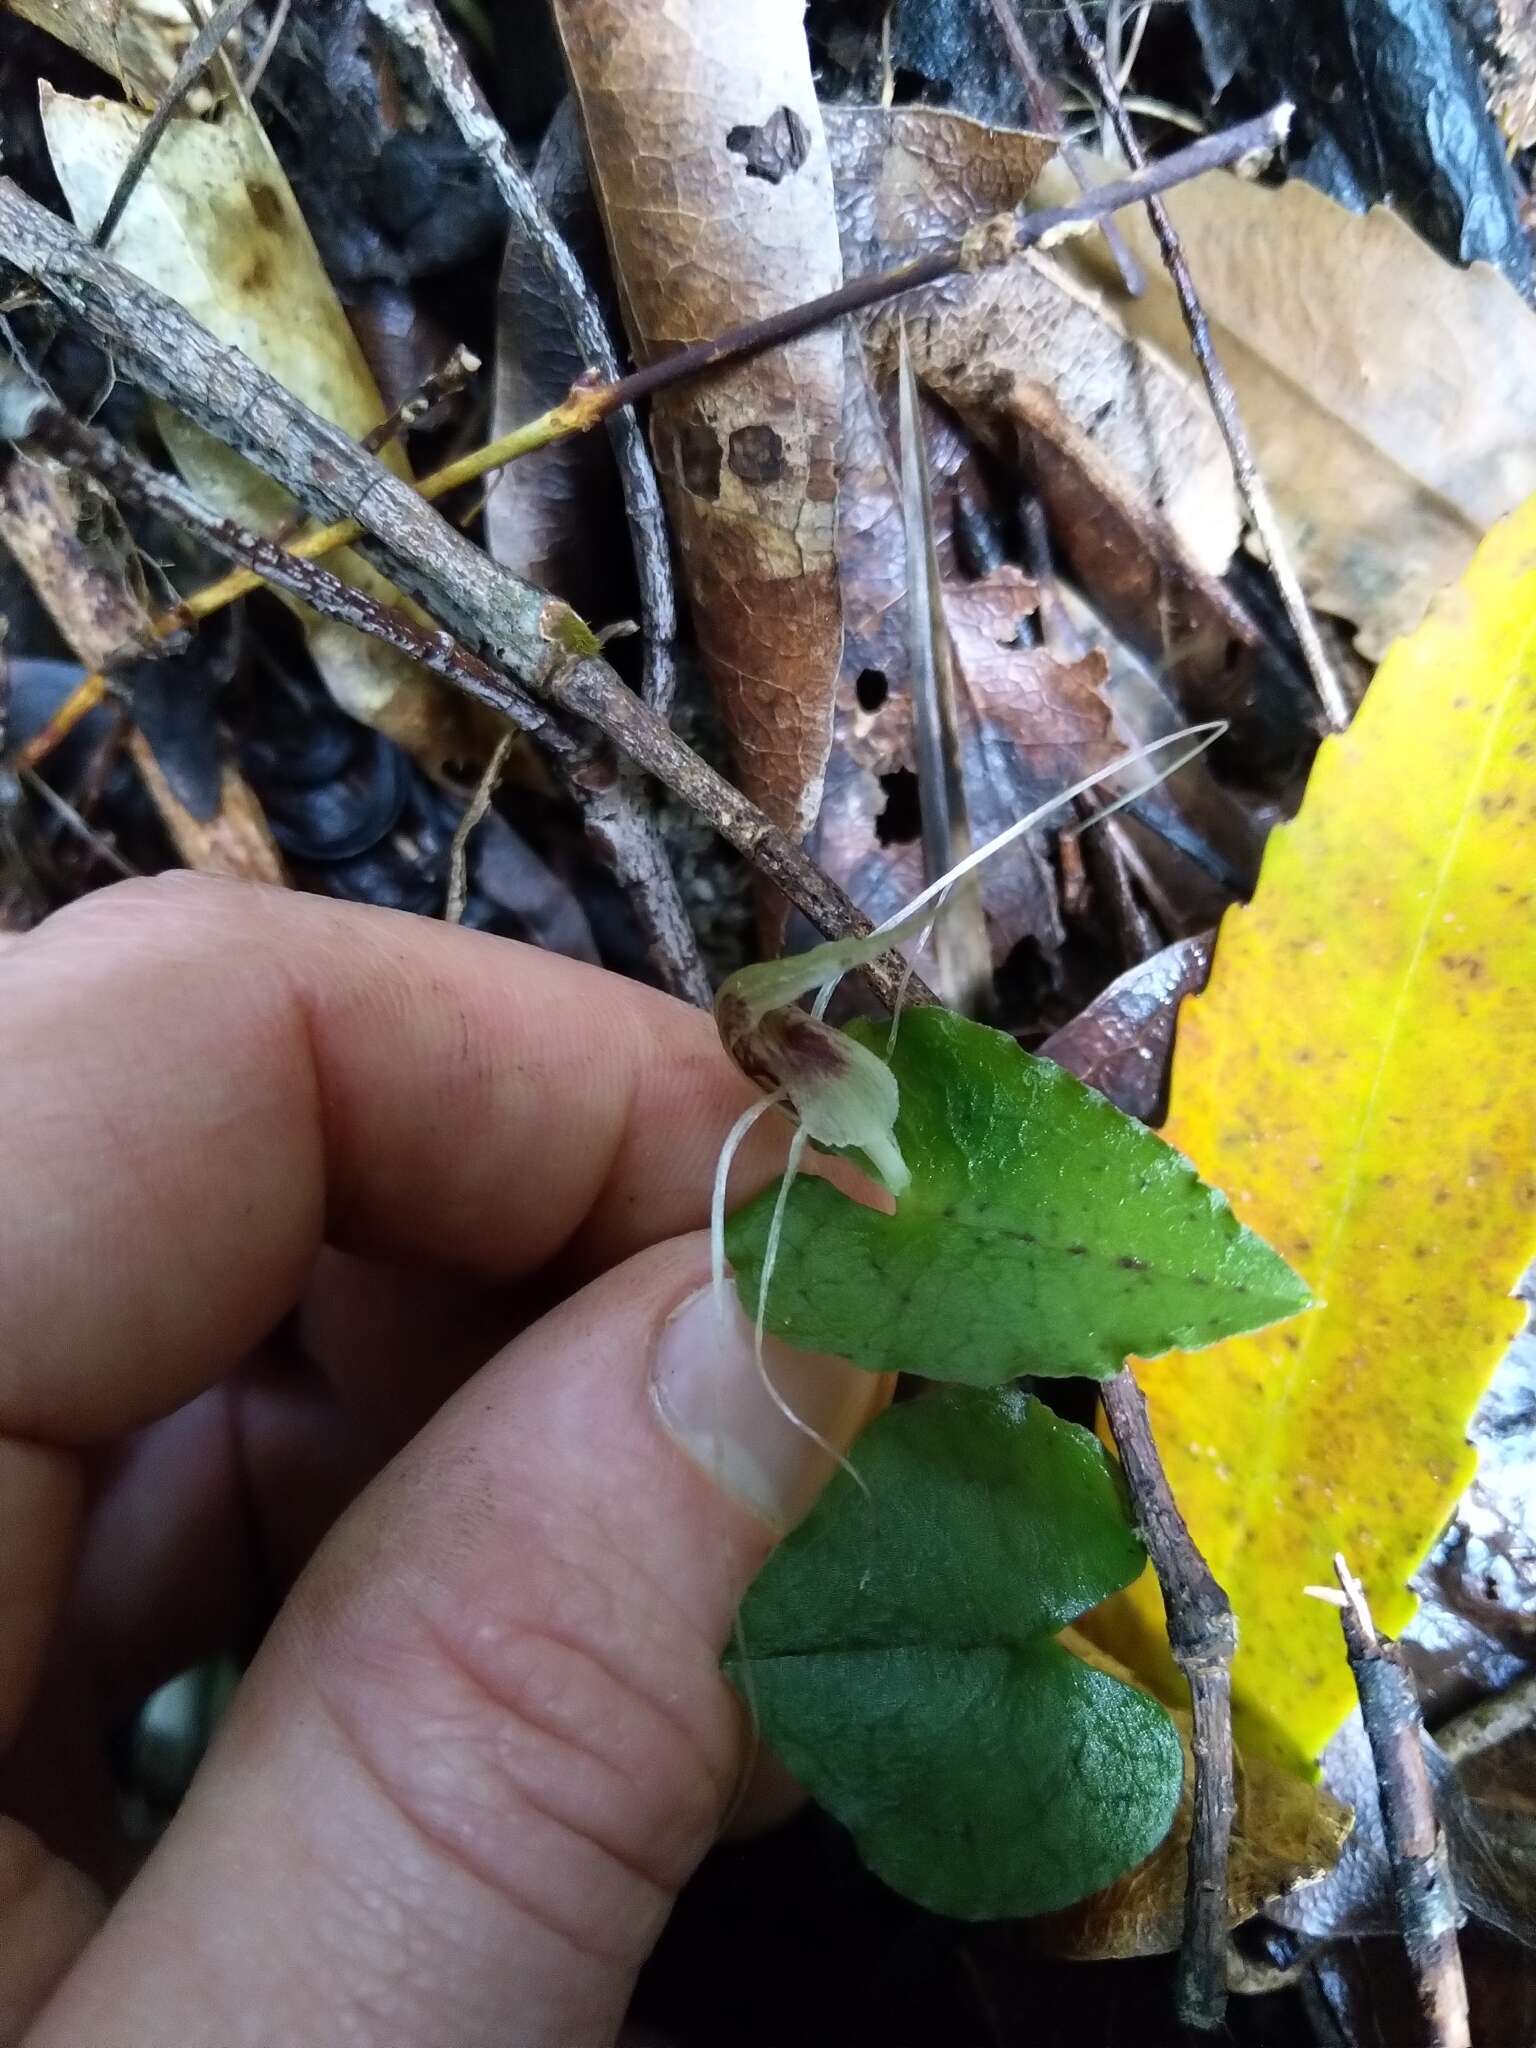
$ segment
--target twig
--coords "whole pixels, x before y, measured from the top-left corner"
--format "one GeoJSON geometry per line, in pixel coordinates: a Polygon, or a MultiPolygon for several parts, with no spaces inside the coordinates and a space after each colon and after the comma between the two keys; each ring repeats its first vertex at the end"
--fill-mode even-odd
{"type": "Polygon", "coordinates": [[[681,349],[590,395],[598,418],[700,373],[786,343],[833,320],[966,272],[1006,262],[1029,249],[1049,247],[1092,229],[1107,215],[1218,168],[1265,161],[1284,143],[1293,110],[1284,103],[1263,116],[1207,136],[1119,180],[1105,183],[1067,206],[1005,214],[981,224],[958,242],[884,272],[853,280],[818,298],[681,349]]]}
{"type": "Polygon", "coordinates": [[[253,99],[286,26],[292,0],[277,0],[263,42],[246,75],[241,88],[247,100],[253,99]]]}
{"type": "Polygon", "coordinates": [[[1457,1939],[1458,1910],[1443,1832],[1439,1827],[1425,1758],[1423,1724],[1414,1685],[1395,1645],[1378,1637],[1363,1588],[1340,1555],[1333,1563],[1341,1591],[1308,1589],[1338,1602],[1346,1649],[1375,1766],[1383,1826],[1404,1942],[1423,2021],[1426,2048],[1471,2048],[1467,1995],[1457,1939]]]}
{"type": "MultiPolygon", "coordinates": [[[[992,10],[1025,88],[1032,120],[1039,129],[1057,142],[1060,155],[1081,192],[1090,191],[1091,183],[1083,154],[1068,136],[1056,96],[1017,18],[1015,0],[991,0],[992,10]]],[[[1129,296],[1140,297],[1146,289],[1145,275],[1113,220],[1105,219],[1101,230],[1129,296]]]]}
{"type": "Polygon", "coordinates": [[[161,95],[121,175],[92,238],[96,246],[105,249],[167,128],[199,77],[250,5],[252,0],[223,0],[188,45],[165,92],[161,95]]]}
{"type": "Polygon", "coordinates": [[[61,823],[84,843],[96,857],[110,867],[122,878],[133,878],[137,872],[118,852],[111,842],[93,828],[67,800],[33,771],[22,771],[20,779],[27,789],[53,811],[61,823]]]}
{"type": "MultiPolygon", "coordinates": [[[[1321,642],[1268,490],[1258,468],[1231,383],[1222,365],[1177,231],[1162,198],[1150,193],[1144,196],[1150,221],[1178,300],[1192,349],[1229,455],[1234,477],[1267,558],[1288,617],[1327,718],[1335,730],[1345,729],[1351,717],[1348,699],[1321,642]]],[[[1137,171],[1147,162],[1101,44],[1078,0],[1064,0],[1066,12],[1111,118],[1128,164],[1137,171]]]]}
{"type": "Polygon", "coordinates": [[[1229,1927],[1228,1860],[1235,1805],[1235,1771],[1231,1714],[1231,1666],[1237,1631],[1228,1599],[1197,1547],[1175,1500],[1157,1451],[1145,1399],[1129,1367],[1123,1369],[1100,1388],[1104,1407],[1141,1532],[1164,1598],[1170,1649],[1191,1690],[1195,1812],[1189,1848],[1183,1943],[1178,1970],[1178,2010],[1185,2025],[1212,2032],[1222,2028],[1226,2004],[1226,1952],[1229,1927]]]}
{"type": "MultiPolygon", "coordinates": [[[[499,191],[517,233],[539,260],[588,368],[611,385],[622,376],[604,317],[572,249],[556,227],[431,0],[365,0],[370,12],[418,61],[468,147],[480,158],[499,191]]],[[[666,717],[675,691],[676,604],[668,532],[660,492],[640,423],[632,410],[623,408],[607,421],[635,555],[644,641],[643,697],[653,710],[666,717]]]]}
{"type": "MultiPolygon", "coordinates": [[[[62,461],[91,470],[123,502],[173,520],[265,581],[298,597],[314,610],[384,641],[538,739],[558,761],[585,807],[589,831],[624,834],[613,822],[610,772],[560,714],[568,712],[596,727],[612,744],[704,817],[828,936],[862,935],[871,928],[856,906],[782,831],[698,756],[596,656],[567,656],[530,681],[535,696],[444,631],[425,629],[401,611],[378,603],[317,564],[206,510],[178,480],[137,460],[102,431],[78,421],[37,393],[29,393],[25,404],[12,407],[5,424],[62,461]]],[[[904,979],[903,962],[893,956],[865,971],[880,1000],[890,1005],[904,979]]],[[[662,895],[655,855],[631,849],[634,880],[662,895]]],[[[931,1000],[921,985],[908,982],[908,1000],[931,1000]]]]}
{"type": "MultiPolygon", "coordinates": [[[[964,779],[952,646],[943,599],[930,480],[920,414],[918,386],[903,321],[900,328],[899,369],[900,486],[907,569],[906,634],[917,765],[925,882],[932,883],[972,852],[974,844],[964,779]]],[[[946,915],[932,933],[937,986],[946,1002],[966,1016],[983,1016],[992,1002],[992,961],[978,878],[973,875],[960,882],[946,900],[946,915]]]]}
{"type": "Polygon", "coordinates": [[[444,914],[445,922],[458,923],[462,921],[468,898],[468,842],[489,809],[517,736],[516,727],[509,726],[497,743],[478,785],[454,832],[450,848],[449,877],[444,914]]]}
{"type": "Polygon", "coordinates": [[[363,437],[360,444],[370,453],[376,453],[413,429],[421,419],[445,398],[460,391],[481,366],[479,358],[460,342],[404,399],[363,437]]]}
{"type": "MultiPolygon", "coordinates": [[[[1103,213],[1157,190],[1213,168],[1271,152],[1283,135],[1290,109],[1281,107],[1266,117],[1208,138],[1161,161],[1142,177],[1099,188],[1083,206],[1002,219],[1002,232],[978,238],[974,258],[963,244],[871,279],[858,280],[821,299],[684,350],[609,384],[578,382],[558,405],[420,481],[416,491],[428,502],[573,434],[583,432],[676,380],[757,353],[846,313],[948,277],[974,260],[1000,260],[1013,247],[1036,246],[1090,224],[1103,213]]],[[[58,220],[0,179],[0,257],[42,284],[83,324],[91,328],[90,269],[77,263],[74,277],[64,268],[66,252],[79,245],[58,220]]],[[[189,597],[155,627],[163,635],[197,618],[206,617],[255,589],[260,579],[239,570],[189,597]]],[[[33,766],[105,692],[105,678],[93,675],[34,742],[33,766]]],[[[293,552],[312,559],[358,541],[365,523],[343,513],[295,543],[293,552]]],[[[179,393],[153,381],[152,358],[139,379],[176,404],[179,393]]],[[[180,309],[142,288],[152,305],[180,309]]]]}
{"type": "Polygon", "coordinates": [[[1450,1764],[1459,1765],[1536,1726],[1536,1672],[1528,1672],[1502,1691],[1471,1706],[1433,1731],[1432,1739],[1450,1764]]]}
{"type": "MultiPolygon", "coordinates": [[[[483,162],[507,208],[515,231],[536,255],[590,370],[612,384],[621,374],[604,317],[571,248],[555,226],[431,0],[366,0],[374,17],[416,58],[467,145],[483,162]]],[[[588,832],[616,869],[631,876],[631,894],[666,911],[662,922],[649,927],[653,954],[663,962],[688,959],[687,987],[675,990],[708,1003],[708,980],[648,808],[643,780],[628,757],[622,756],[605,771],[595,761],[582,775],[581,801],[588,832]]],[[[636,567],[643,638],[642,697],[657,718],[667,719],[675,692],[676,604],[669,537],[661,497],[642,429],[633,409],[614,412],[607,423],[623,496],[636,567]]]]}

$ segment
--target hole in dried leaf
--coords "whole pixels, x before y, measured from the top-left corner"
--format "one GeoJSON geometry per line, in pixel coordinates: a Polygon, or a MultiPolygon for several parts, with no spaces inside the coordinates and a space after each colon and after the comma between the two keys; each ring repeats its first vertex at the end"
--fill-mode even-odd
{"type": "Polygon", "coordinates": [[[715,501],[719,495],[722,454],[718,437],[708,424],[699,420],[690,420],[681,426],[675,436],[676,463],[677,471],[686,489],[695,496],[715,501]]]}
{"type": "Polygon", "coordinates": [[[771,483],[781,478],[785,470],[783,444],[778,433],[768,424],[755,424],[733,430],[729,438],[727,461],[733,473],[745,482],[753,484],[771,483]]]}
{"type": "Polygon", "coordinates": [[[805,121],[788,106],[780,106],[759,126],[739,125],[728,130],[725,142],[728,150],[744,159],[747,174],[775,185],[801,167],[809,153],[811,134],[805,121]]]}
{"type": "Polygon", "coordinates": [[[863,669],[855,680],[855,697],[860,708],[867,713],[876,713],[884,704],[888,695],[888,681],[885,673],[877,669],[863,669]]]}
{"type": "Polygon", "coordinates": [[[877,839],[881,845],[902,844],[916,841],[921,835],[921,811],[918,778],[912,770],[900,769],[878,778],[885,795],[885,802],[875,822],[877,839]]]}

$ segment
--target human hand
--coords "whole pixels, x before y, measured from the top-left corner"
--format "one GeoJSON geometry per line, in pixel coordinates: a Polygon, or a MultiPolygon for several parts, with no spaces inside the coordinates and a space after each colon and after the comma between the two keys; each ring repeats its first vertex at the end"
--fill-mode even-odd
{"type": "MultiPolygon", "coordinates": [[[[580,964],[397,915],[177,876],[88,898],[0,953],[0,1807],[0,2001],[0,2040],[40,2048],[575,2047],[614,2038],[638,1967],[734,1797],[749,1746],[744,1716],[717,1666],[741,1594],[775,1537],[811,1503],[829,1461],[781,1417],[759,1385],[743,1318],[723,1330],[707,1292],[707,1197],[721,1135],[749,1098],[700,1013],[580,964]],[[166,1836],[113,1909],[62,1850],[111,1875],[100,1732],[167,1676],[234,1643],[316,1543],[166,1836]]],[[[776,1384],[818,1432],[846,1444],[885,1396],[870,1376],[770,1347],[776,1384]]],[[[761,1127],[742,1155],[741,1186],[764,1184],[783,1158],[783,1137],[761,1127]]]]}

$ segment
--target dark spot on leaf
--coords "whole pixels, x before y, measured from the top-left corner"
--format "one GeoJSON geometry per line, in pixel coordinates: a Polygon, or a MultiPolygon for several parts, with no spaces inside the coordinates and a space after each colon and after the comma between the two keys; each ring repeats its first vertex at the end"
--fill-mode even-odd
{"type": "Polygon", "coordinates": [[[785,469],[783,443],[778,433],[768,424],[755,424],[733,430],[729,438],[728,462],[733,473],[746,483],[767,484],[781,479],[785,469]]]}
{"type": "Polygon", "coordinates": [[[253,294],[261,293],[270,283],[272,278],[272,265],[266,254],[258,253],[244,270],[239,281],[242,289],[253,294]]]}
{"type": "Polygon", "coordinates": [[[1089,1253],[1089,1246],[1079,1243],[1075,1243],[1066,1247],[1067,1255],[1074,1257],[1086,1257],[1089,1253]]]}
{"type": "Polygon", "coordinates": [[[714,501],[719,495],[722,456],[719,440],[713,429],[702,420],[694,419],[685,423],[677,430],[674,440],[677,473],[686,489],[694,496],[714,501]]]}
{"type": "Polygon", "coordinates": [[[888,694],[888,681],[884,671],[868,668],[861,671],[855,681],[855,694],[859,707],[867,713],[875,713],[885,704],[888,694]]]}
{"type": "Polygon", "coordinates": [[[279,195],[272,186],[263,182],[255,182],[247,188],[252,209],[259,224],[270,230],[277,230],[283,224],[283,209],[279,195]]]}
{"type": "Polygon", "coordinates": [[[875,822],[878,842],[882,845],[911,843],[919,838],[922,828],[918,779],[912,770],[900,769],[879,778],[886,800],[875,822]]]}
{"type": "Polygon", "coordinates": [[[801,167],[810,153],[811,133],[805,121],[791,108],[781,105],[761,125],[736,125],[727,132],[726,143],[727,149],[743,158],[747,175],[775,185],[801,167]]]}
{"type": "Polygon", "coordinates": [[[1148,1265],[1146,1261],[1130,1255],[1121,1255],[1117,1260],[1118,1266],[1124,1270],[1133,1271],[1148,1271],[1148,1265]]]}

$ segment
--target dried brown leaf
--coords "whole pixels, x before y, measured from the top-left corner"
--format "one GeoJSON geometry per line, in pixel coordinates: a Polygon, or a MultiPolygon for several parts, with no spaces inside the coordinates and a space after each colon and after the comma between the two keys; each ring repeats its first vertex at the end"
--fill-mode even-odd
{"type": "MultiPolygon", "coordinates": [[[[627,561],[623,505],[614,458],[604,434],[587,434],[567,439],[503,470],[486,498],[487,544],[497,560],[571,604],[582,616],[607,621],[629,609],[629,592],[614,567],[627,561]]],[[[568,324],[553,295],[543,265],[520,233],[509,237],[498,288],[496,367],[492,430],[498,436],[559,402],[585,368],[568,324]]],[[[534,172],[534,187],[590,277],[603,263],[601,223],[592,199],[574,102],[568,99],[555,116],[541,146],[534,172]]]]}
{"type": "Polygon", "coordinates": [[[1212,938],[1208,934],[1175,942],[1126,971],[1091,1001],[1077,1017],[1048,1037],[1038,1050],[1102,1093],[1128,1114],[1150,1123],[1159,1122],[1166,1099],[1168,1070],[1179,1003],[1204,986],[1211,960],[1212,938]]]}
{"type": "MultiPolygon", "coordinates": [[[[913,774],[917,764],[906,638],[907,557],[896,463],[876,392],[856,338],[850,337],[845,395],[843,476],[838,535],[846,631],[834,746],[817,842],[819,859],[873,918],[892,915],[923,886],[924,871],[916,830],[892,832],[890,779],[913,774]]],[[[944,614],[954,655],[965,789],[973,838],[981,844],[1113,751],[1101,655],[1065,662],[1030,641],[1036,594],[1029,578],[1007,564],[975,582],[950,573],[943,583],[944,614]]],[[[1032,938],[1049,957],[1066,937],[1044,833],[1017,842],[982,871],[981,890],[994,963],[1000,963],[1021,939],[1032,938]]],[[[925,422],[940,554],[952,562],[953,481],[966,462],[964,443],[942,415],[930,412],[925,422]]]]}
{"type": "MultiPolygon", "coordinates": [[[[0,477],[0,539],[10,549],[63,638],[87,668],[100,667],[138,641],[148,644],[150,615],[139,558],[113,500],[91,479],[22,449],[0,477]]],[[[129,733],[130,755],[182,861],[200,871],[280,884],[285,880],[284,864],[258,800],[231,759],[220,763],[217,796],[207,816],[197,816],[173,790],[143,733],[129,733]]]]}
{"type": "MultiPolygon", "coordinates": [[[[1237,1807],[1231,1842],[1228,1883],[1230,1925],[1238,1926],[1270,1902],[1321,1878],[1333,1865],[1350,1830],[1352,1815],[1322,1788],[1285,1771],[1262,1756],[1240,1751],[1237,1756],[1237,1807]]],[[[1173,1826],[1157,1850],[1108,1888],[1066,1911],[1029,1923],[1030,1939],[1045,1953],[1082,1960],[1121,1958],[1172,1951],[1181,1940],[1193,1809],[1193,1766],[1190,1716],[1186,1707],[1169,1708],[1185,1749],[1185,1785],[1173,1826]]],[[[1137,1677],[1074,1630],[1065,1632],[1075,1653],[1134,1687],[1137,1677]]]]}
{"type": "MultiPolygon", "coordinates": [[[[1447,263],[1384,207],[1357,216],[1298,179],[1274,189],[1218,172],[1165,196],[1306,591],[1316,605],[1356,624],[1360,649],[1374,658],[1420,622],[1432,596],[1462,573],[1485,530],[1536,489],[1536,314],[1491,266],[1447,263]]],[[[1087,240],[1063,253],[1062,263],[1096,288],[1129,330],[1188,360],[1181,316],[1140,209],[1116,216],[1133,250],[1147,262],[1150,288],[1134,302],[1087,240]]],[[[1054,167],[1042,179],[1042,193],[1055,191],[1054,167]]]]}
{"type": "MultiPolygon", "coordinates": [[[[595,180],[637,357],[643,361],[836,287],[842,276],[829,164],[799,11],[776,0],[680,0],[640,12],[615,0],[556,0],[554,10],[583,115],[595,180]]],[[[657,461],[677,529],[698,639],[734,745],[742,785],[787,831],[805,833],[817,815],[830,736],[842,628],[834,547],[837,442],[842,398],[842,340],[830,329],[657,399],[651,426],[657,461]]]]}
{"type": "MultiPolygon", "coordinates": [[[[1062,418],[1090,440],[1135,507],[1164,519],[1198,568],[1217,574],[1230,558],[1240,529],[1229,459],[1194,379],[1180,363],[1131,335],[1099,293],[1084,288],[1055,258],[1033,252],[1014,262],[963,275],[913,295],[897,309],[875,308],[862,323],[871,354],[882,371],[894,360],[897,318],[905,320],[920,377],[982,434],[1010,450],[1021,404],[1026,425],[1036,421],[1034,394],[1045,391],[1062,418]]],[[[846,266],[850,276],[882,269],[953,242],[978,220],[1025,202],[1053,146],[1038,136],[994,129],[933,109],[846,108],[827,110],[846,266]]]]}

